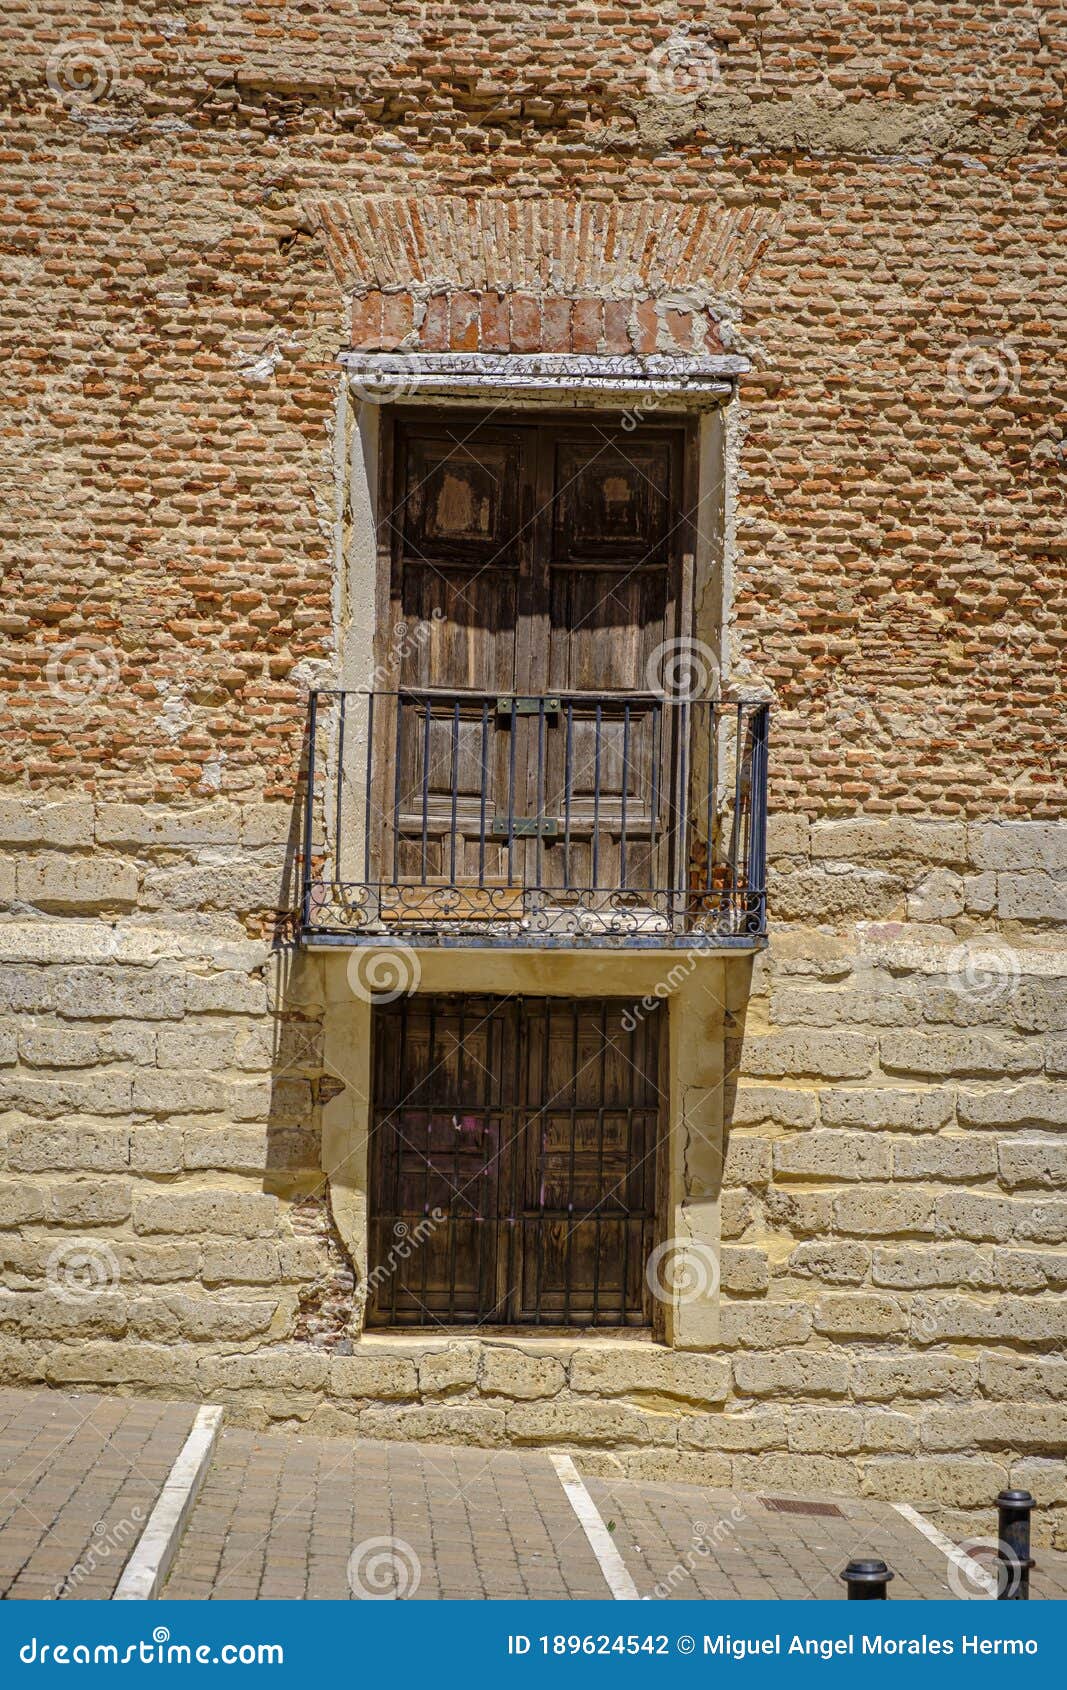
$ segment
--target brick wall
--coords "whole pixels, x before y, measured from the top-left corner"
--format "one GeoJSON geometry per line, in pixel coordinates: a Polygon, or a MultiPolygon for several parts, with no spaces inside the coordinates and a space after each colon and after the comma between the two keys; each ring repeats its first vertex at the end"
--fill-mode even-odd
{"type": "Polygon", "coordinates": [[[558,1442],[637,1469],[779,1483],[908,1495],[946,1512],[983,1507],[1006,1476],[1067,1503],[1062,1409],[1064,947],[1063,742],[1063,211],[1058,162],[1063,16],[1040,5],[874,9],[648,6],[427,8],[401,4],[353,13],[9,9],[4,22],[9,139],[0,174],[5,302],[3,603],[0,607],[0,1119],[4,1377],[212,1393],[249,1419],[303,1415],[383,1433],[558,1442]],[[333,425],[339,348],[357,344],[593,347],[605,351],[724,346],[753,360],[739,398],[730,620],[736,677],[773,690],[774,942],[735,1018],[721,1355],[664,1359],[638,1380],[568,1351],[537,1371],[470,1354],[374,1362],[336,1352],[346,1278],[318,1175],[321,985],[313,965],[271,945],[279,911],[292,909],[294,814],[308,681],[333,674],[333,425]],[[510,218],[508,284],[484,267],[456,206],[510,218]],[[589,212],[586,247],[553,249],[544,203],[611,209],[589,212]],[[388,200],[417,206],[424,246],[400,246],[379,212],[388,200]],[[80,1251],[99,1289],[76,1294],[80,1251]]]}

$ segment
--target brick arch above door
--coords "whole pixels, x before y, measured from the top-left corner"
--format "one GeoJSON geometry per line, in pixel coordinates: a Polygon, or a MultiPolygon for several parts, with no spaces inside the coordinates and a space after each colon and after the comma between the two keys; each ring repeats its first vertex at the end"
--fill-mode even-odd
{"type": "Polygon", "coordinates": [[[722,300],[737,296],[774,235],[773,214],[752,206],[736,209],[713,205],[666,205],[648,200],[611,201],[543,196],[526,199],[367,197],[319,202],[317,217],[332,267],[351,304],[352,350],[483,353],[572,353],[593,356],[708,356],[728,350],[732,339],[722,300]]]}

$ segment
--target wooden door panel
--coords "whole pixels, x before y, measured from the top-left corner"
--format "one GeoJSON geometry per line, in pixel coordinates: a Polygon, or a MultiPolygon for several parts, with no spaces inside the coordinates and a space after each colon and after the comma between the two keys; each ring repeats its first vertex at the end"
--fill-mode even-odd
{"type": "Polygon", "coordinates": [[[552,553],[553,566],[585,567],[592,565],[666,565],[668,561],[674,469],[670,445],[665,441],[645,442],[638,436],[609,435],[594,426],[575,435],[564,435],[555,448],[552,553]]]}
{"type": "Polygon", "coordinates": [[[644,1270],[653,1235],[657,1149],[661,1124],[659,1081],[661,1018],[656,1011],[632,1031],[622,1022],[629,1000],[516,1000],[416,997],[374,1012],[374,1095],[372,1111],[369,1321],[374,1324],[420,1325],[493,1320],[523,1325],[644,1324],[649,1312],[644,1270]],[[435,1209],[447,1218],[428,1226],[435,1209]],[[398,1243],[411,1244],[398,1260],[398,1243]]]}
{"type": "Polygon", "coordinates": [[[657,649],[670,637],[668,627],[671,604],[669,575],[659,566],[628,569],[552,569],[549,586],[549,681],[552,689],[606,693],[625,691],[648,692],[657,649]]]}
{"type": "Polygon", "coordinates": [[[401,481],[397,508],[392,518],[403,556],[418,561],[511,568],[518,566],[521,504],[529,432],[520,427],[503,429],[472,425],[458,416],[452,426],[403,427],[400,446],[401,481]]]}

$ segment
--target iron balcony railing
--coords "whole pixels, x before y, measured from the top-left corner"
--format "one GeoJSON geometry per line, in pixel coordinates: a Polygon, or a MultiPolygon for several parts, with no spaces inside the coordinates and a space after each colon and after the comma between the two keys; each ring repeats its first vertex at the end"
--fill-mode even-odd
{"type": "Polygon", "coordinates": [[[408,688],[385,692],[315,691],[310,697],[303,858],[303,935],[341,941],[402,937],[414,942],[605,943],[749,945],[766,934],[767,705],[757,701],[669,700],[646,693],[526,695],[408,688]]]}

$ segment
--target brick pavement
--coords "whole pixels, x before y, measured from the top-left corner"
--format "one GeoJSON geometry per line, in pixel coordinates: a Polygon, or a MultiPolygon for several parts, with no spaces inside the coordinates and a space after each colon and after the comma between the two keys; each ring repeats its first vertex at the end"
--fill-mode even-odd
{"type": "MultiPolygon", "coordinates": [[[[307,1438],[288,1432],[258,1433],[235,1429],[224,1433],[164,1594],[169,1598],[345,1599],[350,1596],[349,1558],[362,1591],[423,1598],[607,1598],[606,1583],[546,1453],[307,1438]]],[[[952,1599],[945,1556],[885,1502],[838,1501],[843,1518],[774,1513],[759,1496],[707,1490],[697,1485],[585,1479],[590,1492],[641,1595],[666,1598],[845,1599],[838,1573],[851,1554],[881,1554],[895,1570],[894,1599],[952,1599]]],[[[1067,1556],[1040,1549],[1034,1595],[1067,1597],[1067,1556]]]]}
{"type": "Polygon", "coordinates": [[[0,1389],[0,1596],[11,1599],[108,1598],[146,1522],[163,1482],[191,1427],[196,1405],[38,1391],[0,1389]]]}

